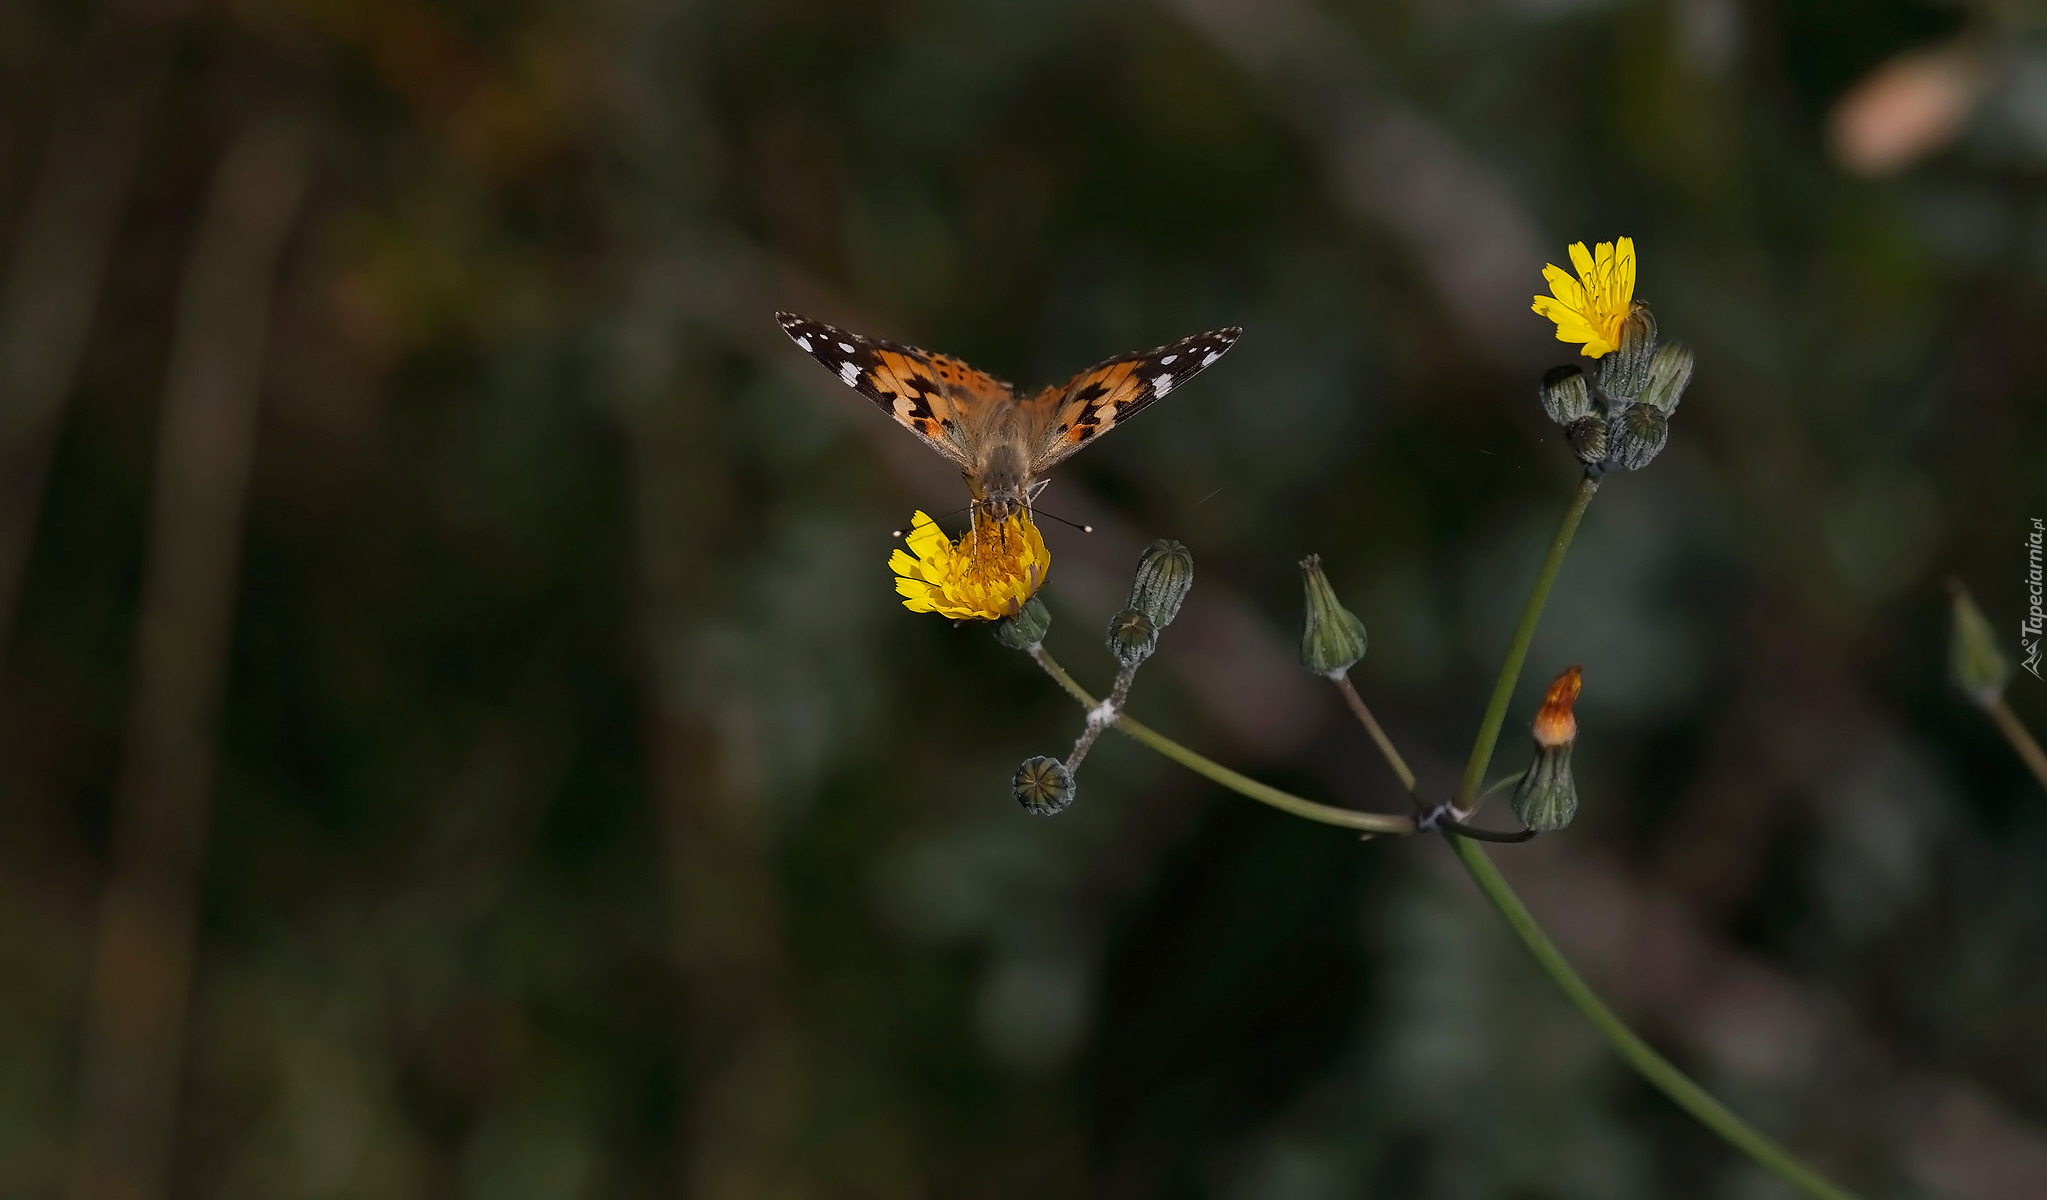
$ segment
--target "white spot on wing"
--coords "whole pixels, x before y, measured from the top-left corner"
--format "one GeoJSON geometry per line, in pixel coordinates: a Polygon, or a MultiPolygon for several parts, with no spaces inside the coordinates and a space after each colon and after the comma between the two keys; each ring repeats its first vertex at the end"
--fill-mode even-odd
{"type": "Polygon", "coordinates": [[[1179,355],[1177,353],[1164,356],[1160,361],[1162,365],[1170,365],[1178,359],[1179,355]]]}
{"type": "Polygon", "coordinates": [[[1212,351],[1204,356],[1201,364],[1203,368],[1213,364],[1220,356],[1220,352],[1212,351]]]}
{"type": "Polygon", "coordinates": [[[842,351],[849,354],[854,352],[854,347],[851,345],[840,341],[839,346],[842,351]]]}
{"type": "Polygon", "coordinates": [[[853,361],[848,361],[841,364],[839,374],[844,383],[849,386],[855,386],[860,372],[858,367],[853,361]]]}
{"type": "Polygon", "coordinates": [[[1163,397],[1168,394],[1173,385],[1173,377],[1167,373],[1154,377],[1153,386],[1155,397],[1163,397]]]}
{"type": "Polygon", "coordinates": [[[799,347],[806,352],[810,352],[812,348],[811,342],[807,336],[799,336],[796,340],[799,347]]]}

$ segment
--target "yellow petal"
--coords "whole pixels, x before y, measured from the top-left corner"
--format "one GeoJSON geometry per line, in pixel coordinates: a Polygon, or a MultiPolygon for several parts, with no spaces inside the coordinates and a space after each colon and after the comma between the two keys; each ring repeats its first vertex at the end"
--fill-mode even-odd
{"type": "Polygon", "coordinates": [[[927,514],[920,510],[913,513],[912,528],[905,540],[911,551],[921,558],[931,558],[934,551],[942,548],[949,554],[950,544],[944,533],[927,514]]]}
{"type": "Polygon", "coordinates": [[[1557,266],[1551,264],[1545,266],[1543,274],[1556,300],[1574,309],[1584,311],[1588,307],[1584,289],[1577,280],[1557,266]]]}
{"type": "Polygon", "coordinates": [[[1552,264],[1546,265],[1542,273],[1554,296],[1533,298],[1532,311],[1556,323],[1558,341],[1582,344],[1582,353],[1596,359],[1616,349],[1620,328],[1630,312],[1637,270],[1633,239],[1624,237],[1614,242],[1601,242],[1589,250],[1583,241],[1567,247],[1576,278],[1552,264]]]}
{"type": "Polygon", "coordinates": [[[1597,336],[1597,332],[1583,314],[1550,297],[1536,297],[1532,306],[1533,311],[1555,322],[1558,328],[1557,336],[1560,341],[1584,341],[1597,336]]]}
{"type": "Polygon", "coordinates": [[[1585,243],[1577,242],[1568,247],[1574,270],[1580,278],[1589,281],[1593,275],[1595,262],[1585,243]]]}

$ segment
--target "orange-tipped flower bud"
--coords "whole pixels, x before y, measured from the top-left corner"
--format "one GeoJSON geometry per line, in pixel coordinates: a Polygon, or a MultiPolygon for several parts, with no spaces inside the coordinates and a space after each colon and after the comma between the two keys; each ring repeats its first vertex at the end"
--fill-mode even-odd
{"type": "Polygon", "coordinates": [[[1574,740],[1577,732],[1577,723],[1572,709],[1581,689],[1581,668],[1574,665],[1557,677],[1548,689],[1544,702],[1533,721],[1533,735],[1539,745],[1547,747],[1561,746],[1574,740]]]}
{"type": "Polygon", "coordinates": [[[1569,826],[1579,802],[1571,769],[1572,746],[1578,729],[1572,708],[1581,688],[1581,669],[1573,665],[1553,681],[1532,724],[1536,758],[1516,788],[1512,801],[1513,810],[1528,828],[1540,832],[1553,832],[1569,826]]]}

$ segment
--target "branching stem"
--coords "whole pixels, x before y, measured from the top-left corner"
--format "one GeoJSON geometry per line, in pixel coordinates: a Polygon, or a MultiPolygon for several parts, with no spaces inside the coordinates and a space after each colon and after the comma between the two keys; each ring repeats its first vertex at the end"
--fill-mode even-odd
{"type": "MultiPolygon", "coordinates": [[[[1604,1037],[1620,1057],[1691,1116],[1787,1184],[1818,1200],[1854,1200],[1852,1194],[1827,1181],[1699,1086],[1643,1040],[1614,1013],[1571,966],[1466,829],[1460,825],[1440,830],[1477,886],[1561,992],[1604,1037]]],[[[1457,796],[1448,811],[1460,816],[1472,812],[1479,800],[1519,778],[1515,775],[1479,791],[1545,603],[1578,527],[1599,483],[1588,474],[1568,508],[1524,605],[1471,751],[1457,796]]],[[[1415,817],[1356,812],[1296,797],[1235,772],[1119,713],[1115,728],[1168,758],[1235,792],[1305,819],[1377,834],[1413,834],[1419,829],[1415,817]]],[[[1344,675],[1332,680],[1421,811],[1432,811],[1413,772],[1344,675]]],[[[2047,757],[2001,701],[1992,714],[2019,752],[2047,785],[2047,757]]],[[[1096,701],[1039,645],[1029,653],[1052,678],[1086,709],[1094,710],[1096,701]]]]}
{"type": "MultiPolygon", "coordinates": [[[[1221,785],[1257,801],[1311,821],[1358,830],[1372,835],[1410,835],[1416,831],[1414,819],[1403,815],[1362,812],[1319,803],[1280,790],[1238,773],[1197,753],[1142,724],[1122,713],[1114,725],[1119,731],[1181,765],[1221,785]]],[[[1043,669],[1086,709],[1093,710],[1097,703],[1041,646],[1033,647],[1030,653],[1043,669]]]]}
{"type": "MultiPolygon", "coordinates": [[[[1852,1200],[1851,1194],[1830,1183],[1704,1090],[1650,1046],[1607,1007],[1567,961],[1497,870],[1484,849],[1474,840],[1445,829],[1445,838],[1480,890],[1522,942],[1541,969],[1630,1066],[1693,1117],[1783,1181],[1820,1200],[1852,1200]]],[[[1495,747],[1512,694],[1549,593],[1580,522],[1599,484],[1588,474],[1574,497],[1526,600],[1467,763],[1455,808],[1469,813],[1495,747]]]]}

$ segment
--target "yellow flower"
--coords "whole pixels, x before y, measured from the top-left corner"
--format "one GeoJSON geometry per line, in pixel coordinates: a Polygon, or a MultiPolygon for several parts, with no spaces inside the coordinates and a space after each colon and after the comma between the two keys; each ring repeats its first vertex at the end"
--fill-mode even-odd
{"type": "Polygon", "coordinates": [[[1584,355],[1596,359],[1619,347],[1622,322],[1629,316],[1636,278],[1636,262],[1632,238],[1623,237],[1616,243],[1599,243],[1592,254],[1582,242],[1568,247],[1577,275],[1575,279],[1554,264],[1546,265],[1543,273],[1554,295],[1534,297],[1532,310],[1556,323],[1558,341],[1583,344],[1584,355]]]}
{"type": "Polygon", "coordinates": [[[972,526],[955,546],[925,512],[914,512],[912,528],[906,539],[908,553],[898,548],[888,561],[906,608],[916,612],[936,612],[950,618],[993,620],[1015,615],[1044,582],[1050,558],[1041,535],[1024,511],[998,521],[976,510],[972,526]]]}

